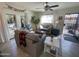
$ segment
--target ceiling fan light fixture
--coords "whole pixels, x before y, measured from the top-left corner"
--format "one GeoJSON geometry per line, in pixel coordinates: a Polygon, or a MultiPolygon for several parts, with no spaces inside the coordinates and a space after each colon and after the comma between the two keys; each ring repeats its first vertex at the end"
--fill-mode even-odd
{"type": "Polygon", "coordinates": [[[44,9],[44,11],[53,11],[53,9],[51,8],[59,7],[59,5],[51,5],[51,6],[47,3],[49,2],[44,2],[43,6],[44,4],[44,8],[36,8],[39,9],[44,9]]]}

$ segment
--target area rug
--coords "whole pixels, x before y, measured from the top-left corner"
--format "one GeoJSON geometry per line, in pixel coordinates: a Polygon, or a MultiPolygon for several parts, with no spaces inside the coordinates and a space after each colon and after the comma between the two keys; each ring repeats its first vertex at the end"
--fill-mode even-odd
{"type": "Polygon", "coordinates": [[[76,37],[66,34],[64,34],[64,39],[72,42],[77,43],[79,44],[79,40],[76,39],[76,37]]]}

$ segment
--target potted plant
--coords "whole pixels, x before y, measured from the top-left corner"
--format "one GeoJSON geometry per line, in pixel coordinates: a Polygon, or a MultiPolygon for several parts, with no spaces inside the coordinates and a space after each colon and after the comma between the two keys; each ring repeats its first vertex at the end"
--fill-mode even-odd
{"type": "Polygon", "coordinates": [[[35,29],[36,31],[37,29],[37,27],[40,21],[40,19],[35,17],[36,16],[32,16],[31,23],[34,25],[35,29]]]}

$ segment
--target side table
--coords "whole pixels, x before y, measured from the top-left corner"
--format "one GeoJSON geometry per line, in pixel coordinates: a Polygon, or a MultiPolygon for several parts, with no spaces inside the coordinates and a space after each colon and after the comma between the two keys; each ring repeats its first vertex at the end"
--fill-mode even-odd
{"type": "Polygon", "coordinates": [[[44,42],[44,52],[46,52],[54,56],[58,56],[58,46],[59,48],[58,44],[59,46],[59,42],[58,40],[57,42],[58,38],[54,37],[53,38],[49,36],[47,37],[46,38],[44,42]],[[50,52],[51,51],[53,52],[50,52]]]}

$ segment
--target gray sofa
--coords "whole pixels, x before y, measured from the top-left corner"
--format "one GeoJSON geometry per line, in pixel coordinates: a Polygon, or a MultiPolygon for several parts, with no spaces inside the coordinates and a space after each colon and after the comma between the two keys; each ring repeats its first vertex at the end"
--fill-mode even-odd
{"type": "MultiPolygon", "coordinates": [[[[25,51],[30,55],[28,56],[32,56],[35,57],[40,56],[44,49],[44,42],[46,35],[44,34],[40,35],[42,34],[30,33],[27,32],[25,40],[26,40],[26,47],[20,45],[19,42],[19,36],[20,30],[15,30],[15,38],[17,46],[21,48],[21,49],[25,51]]],[[[26,31],[25,30],[25,32],[26,32],[26,31]]]]}

